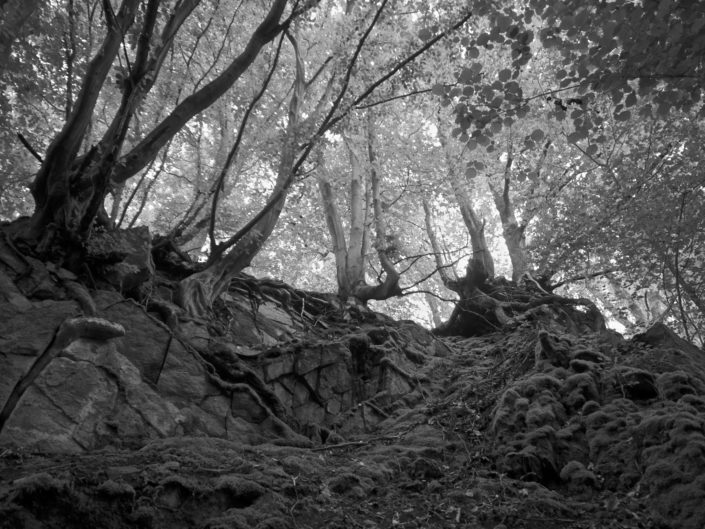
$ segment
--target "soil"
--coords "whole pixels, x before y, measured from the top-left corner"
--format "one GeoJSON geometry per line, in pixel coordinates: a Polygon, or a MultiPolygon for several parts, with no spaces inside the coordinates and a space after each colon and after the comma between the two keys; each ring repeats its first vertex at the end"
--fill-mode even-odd
{"type": "Polygon", "coordinates": [[[44,355],[43,371],[27,382],[0,435],[0,528],[256,528],[260,529],[377,528],[668,528],[701,529],[705,521],[705,354],[660,324],[630,341],[603,329],[577,325],[585,311],[565,304],[537,305],[498,331],[470,337],[436,336],[410,322],[397,322],[359,306],[339,304],[333,296],[299,291],[280,283],[245,277],[235,282],[210,321],[180,320],[177,334],[150,309],[98,285],[87,290],[95,303],[98,335],[78,335],[57,346],[50,336],[69,316],[85,327],[80,310],[58,278],[35,262],[33,291],[13,277],[1,304],[5,325],[0,341],[0,358],[7,363],[0,401],[6,401],[35,357],[44,355]]]}

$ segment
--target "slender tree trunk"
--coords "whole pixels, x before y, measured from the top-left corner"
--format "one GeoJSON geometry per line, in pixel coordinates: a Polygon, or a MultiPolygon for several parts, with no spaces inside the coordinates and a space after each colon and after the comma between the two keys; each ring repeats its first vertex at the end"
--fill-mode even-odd
{"type": "Polygon", "coordinates": [[[466,281],[473,286],[478,286],[483,284],[494,277],[494,264],[492,256],[486,241],[484,229],[485,225],[474,210],[467,187],[467,183],[460,173],[458,167],[458,162],[454,158],[451,144],[439,125],[438,130],[438,136],[444,151],[449,179],[463,219],[471,239],[471,245],[473,254],[467,266],[466,281]]]}
{"type": "Polygon", "coordinates": [[[387,254],[386,239],[386,225],[381,205],[380,182],[376,159],[374,125],[372,118],[368,114],[367,133],[367,161],[362,161],[364,155],[352,141],[345,140],[351,165],[349,194],[350,202],[350,222],[349,245],[346,245],[343,223],[336,204],[325,166],[320,164],[318,175],[320,192],[329,232],[336,261],[336,271],[339,297],[345,300],[353,296],[364,303],[370,300],[382,300],[402,294],[398,284],[399,276],[387,254]],[[365,282],[365,260],[367,252],[367,221],[370,216],[374,219],[375,229],[375,246],[385,277],[381,283],[370,285],[365,282]],[[370,195],[366,191],[365,181],[365,167],[369,167],[370,195]]]}
{"type": "Polygon", "coordinates": [[[351,166],[350,179],[350,227],[349,246],[347,254],[346,270],[347,280],[350,290],[350,295],[354,292],[360,283],[364,283],[365,262],[364,243],[366,232],[365,218],[367,205],[364,200],[365,180],[360,153],[355,152],[355,146],[350,142],[346,142],[349,152],[351,166]]]}
{"type": "Polygon", "coordinates": [[[383,282],[376,285],[359,284],[354,291],[354,295],[364,303],[369,300],[382,300],[401,295],[401,289],[398,284],[400,277],[387,253],[386,224],[381,204],[380,182],[375,147],[375,140],[374,121],[370,112],[368,110],[367,129],[367,143],[369,160],[372,201],[376,235],[375,245],[380,263],[385,274],[385,278],[383,282]]]}
{"type": "Polygon", "coordinates": [[[490,180],[489,185],[502,224],[503,236],[510,258],[512,265],[512,280],[516,282],[520,279],[523,274],[528,271],[528,261],[526,248],[525,225],[519,223],[516,217],[513,203],[509,195],[510,179],[505,175],[504,191],[500,191],[490,180]]]}
{"type": "Polygon", "coordinates": [[[423,202],[425,224],[427,235],[431,244],[432,249],[436,266],[442,281],[445,287],[455,292],[459,292],[460,288],[457,275],[452,267],[453,275],[449,272],[449,266],[443,260],[441,248],[437,238],[434,220],[429,202],[424,197],[423,202]]]}
{"type": "Polygon", "coordinates": [[[318,185],[327,225],[331,239],[336,265],[336,275],[338,286],[338,295],[343,299],[347,299],[352,293],[352,287],[349,283],[347,267],[348,257],[348,250],[342,221],[336,204],[335,199],[330,182],[327,177],[325,166],[319,163],[318,180],[318,185]]]}

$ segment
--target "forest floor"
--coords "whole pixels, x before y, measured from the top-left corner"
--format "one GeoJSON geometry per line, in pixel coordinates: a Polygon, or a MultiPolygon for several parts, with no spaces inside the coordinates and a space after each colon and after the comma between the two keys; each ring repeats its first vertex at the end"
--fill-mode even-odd
{"type": "MultiPolygon", "coordinates": [[[[409,387],[392,395],[391,385],[348,410],[316,434],[292,442],[286,435],[259,442],[202,434],[160,435],[144,441],[109,443],[86,450],[53,451],[45,445],[9,443],[0,448],[0,528],[82,528],[87,527],[315,529],[322,528],[542,528],[702,528],[705,517],[705,354],[660,326],[631,341],[610,332],[574,332],[561,323],[560,311],[546,308],[508,329],[478,337],[434,337],[406,322],[396,322],[368,312],[361,321],[319,320],[327,338],[336,335],[335,345],[362,333],[379,340],[378,352],[402,344],[415,369],[404,373],[409,387]]],[[[285,346],[272,342],[261,349],[270,360],[285,346]]],[[[302,339],[292,330],[284,339],[301,349],[302,339]]],[[[315,342],[330,350],[334,341],[321,342],[323,334],[315,342]]]]}

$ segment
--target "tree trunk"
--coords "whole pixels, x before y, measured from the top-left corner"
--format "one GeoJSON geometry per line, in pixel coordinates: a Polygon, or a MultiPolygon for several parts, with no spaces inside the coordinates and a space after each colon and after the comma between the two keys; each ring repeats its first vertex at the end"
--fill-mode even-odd
{"type": "Polygon", "coordinates": [[[321,163],[317,174],[318,178],[318,185],[328,229],[331,239],[336,265],[336,275],[338,287],[338,294],[341,299],[347,299],[352,293],[352,287],[349,283],[347,266],[348,260],[348,250],[343,226],[340,214],[339,214],[330,182],[327,177],[325,166],[321,163]]]}
{"type": "Polygon", "coordinates": [[[346,141],[351,166],[349,194],[350,202],[350,222],[349,245],[346,245],[345,235],[342,222],[324,164],[319,164],[318,179],[320,193],[335,257],[339,298],[346,300],[353,296],[364,303],[370,300],[384,300],[402,293],[398,284],[399,276],[387,254],[386,241],[386,226],[380,198],[380,182],[376,164],[376,155],[374,147],[374,131],[372,118],[368,116],[367,137],[367,152],[370,180],[371,198],[365,192],[365,169],[361,159],[363,155],[350,140],[346,141]],[[367,284],[365,280],[365,260],[367,252],[367,220],[370,215],[370,209],[375,223],[375,246],[385,277],[383,282],[373,285],[367,284]]]}
{"type": "Polygon", "coordinates": [[[297,150],[297,133],[299,126],[299,107],[303,99],[305,88],[305,74],[295,41],[291,39],[296,57],[296,76],[293,93],[289,106],[288,119],[283,141],[276,181],[263,215],[248,229],[241,235],[237,234],[228,241],[217,247],[211,254],[207,268],[180,281],[177,303],[193,316],[202,316],[208,312],[216,298],[226,291],[233,278],[250,264],[274,230],[284,206],[291,181],[297,150]],[[225,248],[231,248],[224,254],[225,248]]]}
{"type": "Polygon", "coordinates": [[[454,159],[454,146],[448,141],[439,123],[438,130],[438,136],[444,151],[450,182],[463,219],[471,239],[472,257],[468,263],[465,281],[470,288],[481,285],[494,277],[494,263],[486,241],[484,230],[485,225],[474,210],[467,187],[467,183],[460,173],[458,167],[458,160],[454,159]]]}
{"type": "Polygon", "coordinates": [[[453,274],[452,276],[449,271],[450,265],[443,262],[442,251],[436,235],[436,231],[430,204],[424,197],[423,202],[423,206],[425,214],[424,218],[427,235],[433,252],[437,270],[445,287],[455,292],[460,292],[459,280],[454,267],[452,268],[453,274]]]}
{"type": "Polygon", "coordinates": [[[503,236],[510,258],[512,265],[512,280],[518,282],[522,275],[528,271],[528,262],[526,248],[525,225],[519,223],[516,217],[513,203],[509,194],[510,180],[505,172],[504,190],[501,193],[491,181],[488,182],[502,224],[503,236]]]}
{"type": "Polygon", "coordinates": [[[90,123],[99,94],[119,50],[123,35],[132,24],[139,4],[139,0],[123,0],[117,15],[106,13],[107,29],[105,38],[99,50],[88,65],[84,81],[70,116],[50,145],[31,189],[35,204],[35,210],[25,236],[28,240],[37,242],[40,252],[49,249],[55,235],[59,234],[72,244],[76,243],[86,222],[85,217],[97,194],[102,200],[107,192],[108,176],[101,172],[108,160],[114,160],[114,153],[105,146],[92,149],[79,160],[78,153],[90,123]]]}
{"type": "Polygon", "coordinates": [[[120,48],[124,36],[134,21],[140,0],[123,0],[117,15],[112,15],[112,9],[107,9],[105,14],[108,28],[103,44],[88,66],[86,76],[70,117],[50,146],[32,187],[36,208],[24,237],[36,245],[40,252],[49,250],[57,235],[61,236],[59,247],[68,243],[78,247],[87,234],[94,218],[102,206],[111,181],[115,184],[123,183],[144,168],[167,142],[194,116],[210,106],[224,94],[250,66],[262,48],[284,29],[279,21],[287,4],[286,0],[274,0],[265,18],[252,35],[244,51],[215,79],[184,100],[129,153],[118,159],[130,122],[140,102],[151,88],[179,27],[197,4],[197,0],[183,1],[167,22],[161,35],[161,47],[149,49],[149,41],[155,26],[158,2],[149,2],[137,48],[132,73],[125,83],[121,104],[101,141],[84,156],[79,157],[78,152],[89,125],[98,96],[120,48]]]}
{"type": "Polygon", "coordinates": [[[374,285],[358,284],[354,291],[354,295],[364,303],[370,300],[385,300],[402,294],[399,282],[400,277],[389,257],[387,251],[386,224],[381,204],[380,187],[380,180],[377,168],[377,159],[374,147],[375,139],[373,115],[368,111],[367,118],[367,141],[372,197],[372,202],[376,234],[375,245],[380,263],[385,274],[384,282],[374,285]]]}

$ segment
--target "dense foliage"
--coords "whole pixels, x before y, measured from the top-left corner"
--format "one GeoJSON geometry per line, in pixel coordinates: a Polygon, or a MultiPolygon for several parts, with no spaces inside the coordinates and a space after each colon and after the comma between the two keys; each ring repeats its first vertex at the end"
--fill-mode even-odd
{"type": "Polygon", "coordinates": [[[456,1],[384,0],[377,2],[341,0],[254,2],[231,0],[5,0],[0,5],[0,221],[18,221],[12,236],[44,258],[68,262],[98,226],[110,230],[145,225],[206,266],[190,281],[184,280],[181,305],[192,312],[205,311],[232,275],[249,266],[256,275],[271,275],[305,288],[338,291],[365,301],[400,295],[374,304],[397,316],[438,324],[450,314],[456,283],[482,251],[496,274],[521,280],[526,272],[546,289],[560,286],[593,298],[622,330],[632,331],[668,319],[687,337],[702,343],[705,330],[705,189],[702,92],[705,85],[705,4],[684,0],[456,1]]]}

